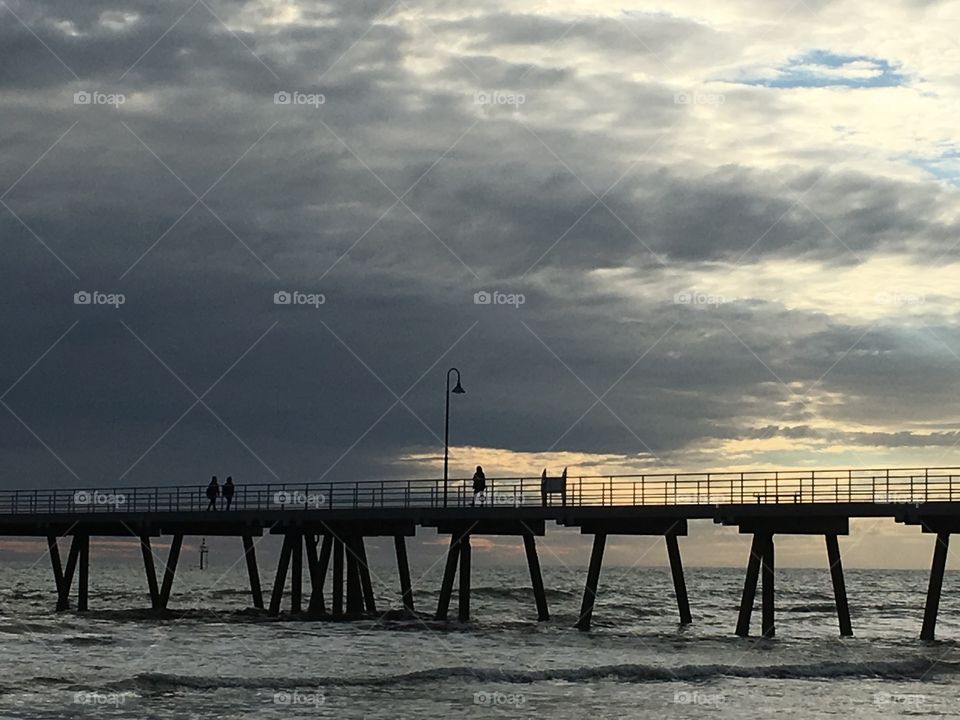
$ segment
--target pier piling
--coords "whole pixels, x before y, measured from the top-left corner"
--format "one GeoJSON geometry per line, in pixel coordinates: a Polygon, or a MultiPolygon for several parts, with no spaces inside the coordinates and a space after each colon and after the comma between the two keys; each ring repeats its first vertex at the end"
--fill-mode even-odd
{"type": "MultiPolygon", "coordinates": [[[[326,610],[323,594],[324,577],[320,572],[319,561],[317,551],[318,537],[314,535],[306,535],[304,539],[308,571],[310,582],[310,598],[307,611],[309,615],[325,614],[326,610]]],[[[323,536],[325,542],[327,536],[323,536]]],[[[329,555],[329,548],[326,553],[329,555]]]]}
{"type": "Polygon", "coordinates": [[[311,613],[327,613],[324,598],[324,590],[333,544],[333,536],[329,534],[324,534],[320,547],[319,557],[317,561],[317,581],[316,597],[311,596],[310,609],[311,613]]]}
{"type": "Polygon", "coordinates": [[[667,534],[665,538],[680,620],[680,624],[684,625],[692,623],[692,619],[683,570],[677,534],[667,534]]]}
{"type": "Polygon", "coordinates": [[[333,540],[333,580],[332,613],[335,618],[342,618],[344,614],[344,545],[342,540],[338,537],[333,540]]]}
{"type": "Polygon", "coordinates": [[[367,557],[364,538],[360,536],[357,540],[358,562],[363,599],[366,612],[371,613],[376,613],[376,605],[374,592],[367,557]]]}
{"type": "Polygon", "coordinates": [[[920,638],[927,641],[932,641],[935,637],[935,630],[948,552],[950,534],[946,532],[937,532],[936,541],[930,575],[922,628],[920,638]]]}
{"type": "Polygon", "coordinates": [[[57,611],[64,611],[69,609],[69,597],[78,560],[80,551],[81,541],[79,535],[74,535],[71,541],[66,567],[63,576],[63,580],[56,607],[57,611]]]}
{"type": "Polygon", "coordinates": [[[291,594],[291,603],[290,608],[291,614],[297,615],[302,612],[302,590],[303,568],[303,553],[304,537],[302,533],[295,533],[291,536],[292,542],[292,550],[291,557],[292,561],[291,594]]]}
{"type": "Polygon", "coordinates": [[[593,546],[579,619],[575,626],[580,630],[589,630],[590,628],[602,563],[606,540],[606,533],[596,533],[594,538],[593,546]]]}
{"type": "Polygon", "coordinates": [[[775,634],[775,565],[774,557],[775,551],[773,533],[766,533],[763,539],[764,544],[761,562],[762,592],[762,617],[761,630],[764,638],[773,638],[775,634]]]}
{"type": "Polygon", "coordinates": [[[451,533],[450,544],[448,550],[435,619],[440,620],[446,620],[449,608],[455,574],[456,574],[460,553],[459,549],[460,533],[451,533]]]}
{"type": "Polygon", "coordinates": [[[408,611],[414,611],[414,600],[409,565],[406,548],[405,537],[401,535],[394,535],[394,542],[403,605],[408,611]]]}
{"type": "Polygon", "coordinates": [[[460,547],[458,609],[458,618],[459,622],[464,623],[469,622],[470,618],[471,565],[471,549],[470,534],[466,533],[461,537],[460,547]]]}
{"type": "Polygon", "coordinates": [[[535,536],[532,534],[524,534],[523,538],[526,556],[536,605],[538,614],[538,621],[545,621],[549,620],[549,614],[543,581],[539,560],[537,552],[535,536]]]}
{"type": "Polygon", "coordinates": [[[158,610],[161,608],[160,599],[160,592],[157,579],[154,559],[149,536],[141,535],[139,540],[145,571],[151,605],[151,609],[158,610]]]}
{"type": "Polygon", "coordinates": [[[286,577],[292,552],[293,536],[285,533],[282,546],[273,587],[270,604],[268,612],[270,616],[275,616],[279,615],[283,592],[286,582],[286,577]]]}
{"type": "Polygon", "coordinates": [[[853,635],[849,606],[846,591],[841,557],[839,549],[838,536],[834,534],[829,534],[825,536],[828,559],[838,616],[839,627],[841,636],[846,637],[853,635]]]}
{"type": "Polygon", "coordinates": [[[359,537],[353,536],[345,539],[345,543],[347,567],[347,613],[351,616],[358,616],[363,614],[364,608],[364,601],[362,589],[358,545],[359,537]]]}
{"type": "Polygon", "coordinates": [[[160,609],[167,609],[178,562],[181,551],[184,535],[182,534],[175,534],[172,539],[167,560],[159,598],[160,609]]]}
{"type": "Polygon", "coordinates": [[[54,575],[55,585],[58,597],[63,593],[63,588],[64,576],[59,549],[58,539],[56,535],[47,535],[48,553],[51,559],[52,570],[54,575]]]}
{"type": "Polygon", "coordinates": [[[254,542],[252,536],[248,535],[243,535],[242,540],[253,605],[256,609],[264,609],[264,604],[254,542]]]}
{"type": "Polygon", "coordinates": [[[749,635],[750,623],[755,599],[761,560],[764,550],[763,539],[760,534],[754,534],[751,545],[746,572],[743,592],[739,610],[736,631],[737,636],[745,637],[749,635]]]}
{"type": "Polygon", "coordinates": [[[79,560],[78,596],[77,611],[88,611],[89,569],[89,544],[90,536],[85,534],[79,536],[81,542],[79,560]]]}

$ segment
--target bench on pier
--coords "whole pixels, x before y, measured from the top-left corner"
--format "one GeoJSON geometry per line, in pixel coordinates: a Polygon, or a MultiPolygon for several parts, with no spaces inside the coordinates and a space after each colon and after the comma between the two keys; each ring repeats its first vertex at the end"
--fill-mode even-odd
{"type": "Polygon", "coordinates": [[[541,493],[542,505],[545,507],[551,504],[548,500],[549,496],[558,494],[561,495],[561,505],[565,507],[567,504],[567,468],[564,468],[562,475],[558,477],[548,477],[546,469],[544,469],[541,478],[541,493]]]}
{"type": "Polygon", "coordinates": [[[788,498],[791,502],[795,503],[799,502],[799,492],[758,492],[753,493],[757,504],[768,501],[768,499],[772,498],[774,504],[780,504],[783,497],[784,503],[788,498]]]}

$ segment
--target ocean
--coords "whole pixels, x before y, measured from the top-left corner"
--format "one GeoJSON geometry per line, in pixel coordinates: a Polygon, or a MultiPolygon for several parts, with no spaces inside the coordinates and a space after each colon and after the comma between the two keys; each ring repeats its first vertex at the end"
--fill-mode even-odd
{"type": "MultiPolygon", "coordinates": [[[[738,638],[733,635],[743,570],[686,567],[694,624],[679,628],[668,568],[604,567],[592,631],[575,631],[586,568],[543,567],[552,620],[538,624],[526,567],[474,565],[471,623],[437,623],[428,616],[435,607],[440,569],[435,567],[416,587],[417,606],[424,618],[332,622],[266,618],[251,610],[244,568],[217,564],[202,571],[185,555],[174,588],[169,615],[150,616],[142,568],[130,559],[98,557],[95,545],[91,573],[90,613],[55,613],[52,575],[47,561],[4,563],[0,585],[0,634],[3,650],[0,704],[1,718],[390,718],[554,717],[599,720],[636,717],[681,718],[797,718],[960,717],[960,599],[947,576],[936,643],[918,640],[927,575],[924,571],[846,570],[855,637],[839,638],[828,571],[777,568],[777,638],[738,638]]],[[[395,568],[385,555],[370,557],[380,610],[400,607],[395,568]]],[[[263,562],[264,590],[271,586],[263,562]]]]}

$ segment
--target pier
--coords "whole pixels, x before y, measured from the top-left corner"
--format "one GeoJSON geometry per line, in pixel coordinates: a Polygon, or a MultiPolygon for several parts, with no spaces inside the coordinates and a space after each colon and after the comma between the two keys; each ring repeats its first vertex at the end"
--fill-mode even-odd
{"type": "Polygon", "coordinates": [[[338,620],[369,616],[379,612],[365,550],[368,538],[392,538],[396,557],[397,580],[404,609],[414,612],[416,603],[405,541],[423,527],[450,538],[434,619],[447,620],[455,582],[457,586],[457,620],[471,620],[471,538],[484,535],[511,536],[522,544],[529,569],[533,607],[540,623],[551,619],[536,545],[549,525],[574,528],[594,539],[576,628],[589,631],[594,613],[602,610],[602,564],[608,535],[663,536],[681,626],[696,621],[695,596],[692,605],[683,570],[680,538],[687,536],[690,521],[711,521],[752,537],[734,633],[748,637],[758,586],[761,593],[760,636],[775,637],[775,537],[792,534],[823,536],[841,637],[854,633],[837,537],[848,534],[850,518],[889,518],[931,535],[933,558],[920,632],[921,640],[934,640],[950,535],[960,531],[960,467],[656,474],[550,478],[488,478],[484,500],[476,502],[466,480],[377,480],[348,483],[240,485],[230,510],[208,511],[205,486],[0,490],[0,536],[46,537],[53,574],[56,610],[88,611],[91,576],[90,537],[137,537],[142,552],[147,600],[153,610],[165,611],[174,597],[176,573],[184,537],[230,536],[243,546],[252,606],[278,616],[286,605],[292,615],[338,620]],[[269,533],[283,538],[266,605],[254,540],[269,533]],[[158,569],[153,541],[169,538],[167,555],[158,569]],[[61,545],[67,548],[66,562],[62,562],[61,545]]]}

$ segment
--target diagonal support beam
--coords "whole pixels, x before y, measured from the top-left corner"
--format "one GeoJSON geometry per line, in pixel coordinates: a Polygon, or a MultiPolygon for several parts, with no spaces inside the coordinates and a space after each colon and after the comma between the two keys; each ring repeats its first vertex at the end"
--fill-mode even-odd
{"type": "Polygon", "coordinates": [[[52,570],[54,575],[55,585],[58,597],[64,592],[63,588],[64,576],[59,549],[58,538],[54,535],[47,535],[48,552],[51,560],[52,570]]]}
{"type": "Polygon", "coordinates": [[[746,572],[744,587],[740,605],[736,630],[737,635],[743,637],[749,636],[750,623],[757,589],[761,560],[765,547],[764,537],[760,534],[754,534],[751,545],[746,572]]]}
{"type": "Polygon", "coordinates": [[[151,605],[151,609],[158,610],[161,608],[160,595],[150,537],[145,535],[140,535],[139,542],[141,551],[147,580],[149,594],[151,605]]]}
{"type": "Polygon", "coordinates": [[[825,536],[828,559],[838,616],[838,620],[841,636],[845,637],[853,635],[851,619],[844,578],[838,540],[838,536],[834,534],[825,536]]]}
{"type": "Polygon", "coordinates": [[[538,621],[545,621],[549,620],[549,614],[541,570],[540,564],[537,552],[535,536],[531,534],[523,534],[524,547],[538,614],[538,621]]]}
{"type": "Polygon", "coordinates": [[[369,569],[364,539],[362,536],[357,538],[358,566],[363,597],[366,611],[370,613],[377,613],[376,605],[370,570],[369,569]]]}
{"type": "Polygon", "coordinates": [[[252,536],[244,535],[242,539],[253,605],[258,609],[264,609],[264,603],[256,555],[255,546],[252,536]]]}
{"type": "Polygon", "coordinates": [[[63,574],[63,581],[61,585],[56,608],[57,611],[64,611],[69,609],[69,596],[77,564],[79,559],[80,549],[82,542],[79,535],[73,535],[71,542],[66,567],[63,574]]]}
{"type": "Polygon", "coordinates": [[[408,611],[414,611],[414,599],[409,565],[406,548],[405,537],[401,535],[396,535],[394,539],[395,550],[403,605],[408,611]]]}
{"type": "Polygon", "coordinates": [[[306,535],[305,540],[306,559],[310,581],[311,594],[308,606],[308,614],[326,614],[323,592],[324,579],[320,572],[317,550],[318,537],[314,535],[306,535]]]}
{"type": "Polygon", "coordinates": [[[183,534],[175,534],[172,539],[167,560],[159,598],[160,602],[160,609],[166,610],[167,608],[180,555],[184,536],[183,534]]]}
{"type": "Polygon", "coordinates": [[[448,614],[454,579],[457,571],[457,567],[460,554],[458,544],[459,546],[460,534],[452,532],[444,571],[435,619],[438,620],[446,620],[448,614]]]}
{"type": "Polygon", "coordinates": [[[344,546],[346,554],[347,588],[347,597],[346,602],[348,615],[353,616],[363,615],[364,609],[364,603],[360,578],[359,557],[357,546],[359,538],[355,536],[350,536],[344,539],[344,546]]]}
{"type": "Polygon", "coordinates": [[[586,631],[590,629],[601,569],[606,540],[606,533],[595,533],[588,573],[585,586],[579,619],[576,625],[577,629],[586,631]]]}
{"type": "Polygon", "coordinates": [[[677,534],[669,534],[665,537],[679,615],[681,625],[692,624],[692,619],[679,546],[677,534]]]}
{"type": "Polygon", "coordinates": [[[927,641],[932,641],[935,637],[935,631],[949,546],[949,533],[941,532],[937,535],[929,582],[923,622],[920,638],[927,641]]]}
{"type": "Polygon", "coordinates": [[[274,616],[279,615],[280,607],[292,551],[293,539],[291,534],[285,534],[278,563],[270,604],[268,611],[269,615],[274,616]]]}

